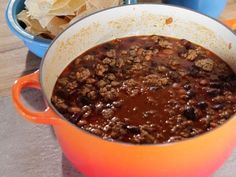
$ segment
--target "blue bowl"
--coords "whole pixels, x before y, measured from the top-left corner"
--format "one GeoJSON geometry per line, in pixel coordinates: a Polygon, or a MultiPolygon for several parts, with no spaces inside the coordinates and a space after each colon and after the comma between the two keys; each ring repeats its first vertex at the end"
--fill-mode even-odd
{"type": "Polygon", "coordinates": [[[214,18],[218,18],[224,9],[227,2],[227,0],[164,0],[164,2],[168,4],[172,4],[189,8],[197,11],[207,15],[214,18]]]}
{"type": "MultiPolygon", "coordinates": [[[[24,30],[24,28],[22,27],[17,19],[17,14],[21,12],[24,8],[25,6],[24,4],[25,0],[9,0],[8,6],[7,7],[5,16],[6,18],[7,23],[10,29],[17,37],[21,39],[30,51],[39,57],[42,58],[48,49],[52,41],[53,40],[46,39],[39,37],[31,35],[31,34],[24,30]]],[[[127,4],[131,4],[137,2],[134,0],[125,0],[127,1],[123,1],[127,4]]]]}
{"type": "Polygon", "coordinates": [[[51,40],[46,39],[39,37],[34,36],[28,33],[22,28],[17,19],[17,14],[21,12],[24,8],[25,7],[24,2],[24,0],[10,0],[7,7],[5,16],[6,18],[7,23],[10,29],[15,35],[21,39],[31,52],[38,56],[42,58],[46,52],[51,42],[51,40]]]}

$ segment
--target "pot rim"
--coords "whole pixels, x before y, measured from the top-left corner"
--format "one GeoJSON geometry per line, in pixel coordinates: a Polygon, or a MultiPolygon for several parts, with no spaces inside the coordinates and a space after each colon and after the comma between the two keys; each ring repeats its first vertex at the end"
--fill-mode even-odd
{"type": "Polygon", "coordinates": [[[53,105],[50,100],[46,97],[46,92],[45,94],[44,88],[41,83],[43,83],[42,68],[43,70],[44,61],[49,51],[52,46],[62,34],[66,33],[68,29],[86,18],[104,11],[121,8],[121,7],[126,6],[138,6],[142,5],[159,6],[167,6],[189,11],[209,18],[213,20],[227,29],[234,35],[236,36],[235,32],[223,23],[217,19],[188,8],[174,5],[155,3],[140,3],[138,4],[129,4],[112,7],[98,11],[82,18],[76,21],[67,27],[66,29],[53,39],[47,51],[41,61],[39,71],[39,81],[41,85],[41,90],[46,101],[50,109],[51,109],[62,119],[76,128],[83,133],[86,133],[87,135],[95,137],[95,138],[108,143],[112,143],[129,146],[134,146],[139,147],[137,146],[146,147],[150,147],[156,146],[160,147],[171,146],[194,140],[194,139],[199,138],[212,133],[217,130],[223,127],[227,124],[228,124],[234,120],[233,118],[228,119],[224,124],[214,129],[196,136],[188,138],[175,142],[167,143],[147,144],[135,144],[127,142],[123,142],[118,140],[112,141],[106,140],[100,137],[78,127],[74,124],[69,121],[60,113],[57,110],[53,105]]]}

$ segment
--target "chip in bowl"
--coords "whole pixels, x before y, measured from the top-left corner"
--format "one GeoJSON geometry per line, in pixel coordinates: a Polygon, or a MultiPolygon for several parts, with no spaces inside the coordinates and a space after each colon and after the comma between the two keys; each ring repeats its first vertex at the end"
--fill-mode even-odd
{"type": "Polygon", "coordinates": [[[25,9],[20,12],[17,16],[18,20],[24,23],[26,26],[25,30],[31,34],[36,36],[40,36],[46,38],[53,39],[69,25],[81,18],[99,10],[119,5],[124,2],[121,0],[105,0],[107,1],[101,0],[25,0],[25,9]]]}

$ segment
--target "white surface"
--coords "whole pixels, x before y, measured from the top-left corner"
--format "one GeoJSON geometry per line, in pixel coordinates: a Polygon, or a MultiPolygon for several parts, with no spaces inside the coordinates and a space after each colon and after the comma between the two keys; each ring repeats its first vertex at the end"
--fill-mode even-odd
{"type": "MultiPolygon", "coordinates": [[[[10,97],[3,97],[0,101],[0,177],[82,177],[82,175],[75,170],[64,156],[60,149],[52,130],[50,126],[40,125],[35,125],[24,120],[15,110],[10,97]]],[[[236,150],[231,157],[225,164],[213,177],[236,177],[236,150]]],[[[22,96],[26,99],[32,101],[29,104],[38,109],[43,109],[43,106],[39,92],[32,91],[28,92],[22,96]]]]}

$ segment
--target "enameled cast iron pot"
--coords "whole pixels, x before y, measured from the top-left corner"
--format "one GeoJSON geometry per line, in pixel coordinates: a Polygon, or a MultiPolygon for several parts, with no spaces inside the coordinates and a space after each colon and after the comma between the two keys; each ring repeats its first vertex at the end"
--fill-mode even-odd
{"type": "Polygon", "coordinates": [[[69,122],[58,113],[53,106],[50,101],[55,82],[62,71],[73,59],[81,54],[88,49],[96,45],[112,39],[117,38],[138,35],[150,35],[155,34],[180,38],[184,38],[205,47],[218,55],[222,58],[236,71],[236,36],[231,30],[219,22],[201,14],[185,9],[172,6],[153,4],[140,4],[117,7],[102,11],[89,16],[75,23],[66,30],[54,40],[43,60],[39,72],[23,77],[16,81],[12,89],[13,99],[18,111],[27,119],[38,124],[48,124],[53,126],[60,145],[66,156],[78,170],[88,177],[142,177],[146,176],[151,177],[208,177],[216,171],[231,154],[236,145],[236,117],[232,117],[230,120],[220,127],[208,133],[187,140],[169,144],[145,145],[134,145],[126,143],[114,142],[110,142],[90,134],[78,128],[69,122]],[[26,87],[30,87],[41,89],[44,94],[46,102],[48,106],[44,112],[34,112],[25,107],[20,99],[21,90],[26,87]],[[168,17],[174,18],[171,24],[165,23],[168,17]]]}

